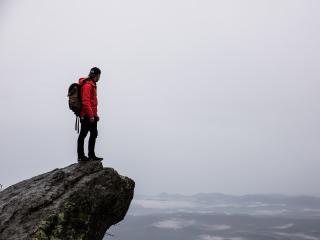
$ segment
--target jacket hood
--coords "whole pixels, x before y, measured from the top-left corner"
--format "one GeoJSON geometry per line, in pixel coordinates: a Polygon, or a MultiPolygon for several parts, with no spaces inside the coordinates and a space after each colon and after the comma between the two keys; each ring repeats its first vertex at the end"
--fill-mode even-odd
{"type": "Polygon", "coordinates": [[[79,80],[79,84],[82,85],[84,80],[87,79],[85,77],[81,77],[79,80]]]}
{"type": "MultiPolygon", "coordinates": [[[[83,77],[79,78],[79,84],[82,85],[84,80],[88,79],[86,78],[88,77],[83,77]]],[[[93,80],[88,80],[87,82],[94,86],[95,86],[95,84],[93,80]]]]}

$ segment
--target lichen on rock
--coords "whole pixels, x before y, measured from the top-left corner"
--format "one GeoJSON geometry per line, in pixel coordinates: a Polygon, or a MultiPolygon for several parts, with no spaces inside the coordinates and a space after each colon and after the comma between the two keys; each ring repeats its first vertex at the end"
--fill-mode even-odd
{"type": "Polygon", "coordinates": [[[9,240],[13,239],[52,240],[64,239],[65,240],[101,240],[108,228],[122,220],[127,212],[133,197],[135,184],[133,180],[119,175],[113,168],[103,168],[102,164],[98,162],[89,162],[84,164],[74,164],[62,169],[56,169],[52,171],[21,182],[7,188],[0,193],[0,240],[4,239],[9,240]]]}

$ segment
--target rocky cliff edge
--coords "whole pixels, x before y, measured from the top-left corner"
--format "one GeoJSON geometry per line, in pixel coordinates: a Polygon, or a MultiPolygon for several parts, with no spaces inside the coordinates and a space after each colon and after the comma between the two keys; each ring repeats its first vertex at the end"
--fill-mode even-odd
{"type": "Polygon", "coordinates": [[[64,168],[51,171],[18,183],[7,188],[0,192],[0,240],[50,240],[101,240],[109,227],[123,220],[127,212],[134,194],[135,182],[129,178],[119,175],[113,168],[104,168],[101,162],[88,162],[87,163],[73,164],[64,168]]]}

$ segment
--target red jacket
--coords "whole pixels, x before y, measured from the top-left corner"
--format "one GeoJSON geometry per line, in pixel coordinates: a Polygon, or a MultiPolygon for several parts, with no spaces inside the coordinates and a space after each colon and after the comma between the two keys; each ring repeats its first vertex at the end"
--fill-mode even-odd
{"type": "Polygon", "coordinates": [[[82,85],[83,84],[81,91],[82,103],[82,108],[80,113],[80,117],[82,117],[86,116],[90,118],[97,116],[97,104],[98,106],[97,96],[96,83],[92,80],[88,80],[84,83],[84,85],[83,82],[86,78],[80,78],[79,80],[79,84],[82,85]]]}

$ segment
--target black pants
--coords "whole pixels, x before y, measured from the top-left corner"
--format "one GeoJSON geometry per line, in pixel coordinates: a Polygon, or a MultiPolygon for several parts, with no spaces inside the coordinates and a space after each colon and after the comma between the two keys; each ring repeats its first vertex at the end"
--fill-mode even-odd
{"type": "Polygon", "coordinates": [[[86,118],[84,118],[80,120],[81,124],[81,128],[80,133],[78,139],[77,145],[77,149],[78,157],[81,157],[85,155],[84,150],[84,141],[88,133],[89,131],[90,133],[90,135],[88,145],[88,156],[91,157],[95,156],[95,147],[96,139],[98,135],[97,126],[97,121],[95,118],[94,122],[90,122],[88,118],[84,117],[86,118]]]}

